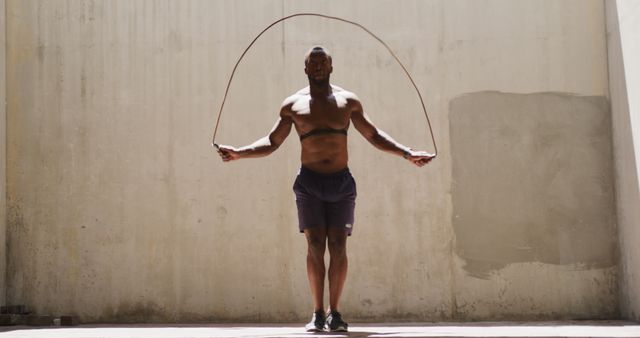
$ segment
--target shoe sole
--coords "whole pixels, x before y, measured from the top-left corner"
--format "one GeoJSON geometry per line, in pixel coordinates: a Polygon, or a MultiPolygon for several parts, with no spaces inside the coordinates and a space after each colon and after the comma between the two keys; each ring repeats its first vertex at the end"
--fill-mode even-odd
{"type": "Polygon", "coordinates": [[[339,328],[333,330],[327,327],[325,327],[325,330],[328,332],[348,332],[348,329],[343,327],[339,327],[339,328]]]}

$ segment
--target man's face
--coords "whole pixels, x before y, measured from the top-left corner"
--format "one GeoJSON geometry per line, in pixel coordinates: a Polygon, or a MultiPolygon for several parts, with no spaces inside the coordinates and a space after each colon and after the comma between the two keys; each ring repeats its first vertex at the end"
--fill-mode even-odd
{"type": "Polygon", "coordinates": [[[328,80],[330,75],[332,71],[331,59],[322,51],[315,51],[310,54],[307,62],[305,67],[305,71],[310,81],[318,82],[322,82],[328,80]]]}

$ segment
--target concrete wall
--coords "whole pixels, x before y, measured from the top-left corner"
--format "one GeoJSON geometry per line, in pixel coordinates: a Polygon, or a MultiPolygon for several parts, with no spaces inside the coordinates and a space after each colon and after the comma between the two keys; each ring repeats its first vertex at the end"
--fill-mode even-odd
{"type": "Polygon", "coordinates": [[[640,99],[638,95],[640,89],[640,42],[637,37],[640,32],[640,7],[637,1],[610,1],[606,2],[610,84],[614,142],[616,199],[620,252],[620,286],[621,314],[626,318],[640,320],[640,250],[637,244],[640,240],[640,187],[638,179],[640,167],[637,162],[640,157],[640,99]]]}
{"type": "Polygon", "coordinates": [[[6,251],[6,193],[6,94],[6,85],[5,80],[6,76],[5,67],[6,56],[5,45],[6,45],[5,34],[6,21],[5,17],[5,0],[0,0],[0,304],[5,304],[6,298],[6,264],[7,260],[6,251]]]}
{"type": "MultiPolygon", "coordinates": [[[[423,170],[373,149],[352,127],[350,138],[351,167],[359,186],[354,236],[349,241],[350,270],[342,310],[349,320],[429,320],[617,318],[618,294],[608,91],[604,3],[598,0],[544,1],[290,1],[8,1],[8,47],[8,301],[29,306],[39,313],[79,315],[82,321],[305,321],[312,310],[306,278],[304,237],[297,232],[295,203],[291,188],[299,163],[299,143],[294,135],[271,157],[223,164],[209,146],[215,115],[232,65],[252,37],[270,22],[286,14],[305,11],[341,16],[360,22],[387,41],[409,68],[427,101],[441,154],[433,164],[423,170]]],[[[312,44],[323,43],[334,53],[333,82],[357,93],[374,122],[400,141],[415,148],[433,149],[417,97],[393,60],[377,42],[354,27],[315,18],[296,18],[272,29],[254,46],[236,75],[218,137],[220,144],[244,145],[269,132],[283,98],[305,85],[302,55],[312,44]]]]}

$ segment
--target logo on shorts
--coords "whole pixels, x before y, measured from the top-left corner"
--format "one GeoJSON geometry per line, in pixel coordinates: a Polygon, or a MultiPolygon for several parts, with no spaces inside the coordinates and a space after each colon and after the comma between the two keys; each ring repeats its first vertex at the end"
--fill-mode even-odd
{"type": "Polygon", "coordinates": [[[348,228],[352,228],[352,224],[346,224],[345,227],[348,228]]]}

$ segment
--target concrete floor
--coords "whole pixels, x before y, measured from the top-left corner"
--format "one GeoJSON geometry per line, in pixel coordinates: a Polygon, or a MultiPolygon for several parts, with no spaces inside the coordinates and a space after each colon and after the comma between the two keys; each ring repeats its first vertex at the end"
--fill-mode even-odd
{"type": "Polygon", "coordinates": [[[132,325],[83,325],[69,328],[57,327],[40,328],[17,326],[0,328],[0,338],[40,338],[199,338],[214,338],[227,337],[231,338],[286,337],[309,337],[316,336],[325,338],[334,337],[496,337],[603,337],[611,338],[622,337],[640,337],[640,323],[621,321],[565,321],[561,322],[495,322],[461,323],[380,324],[352,324],[349,333],[327,333],[311,334],[305,333],[301,324],[251,324],[153,325],[142,324],[132,325]]]}

